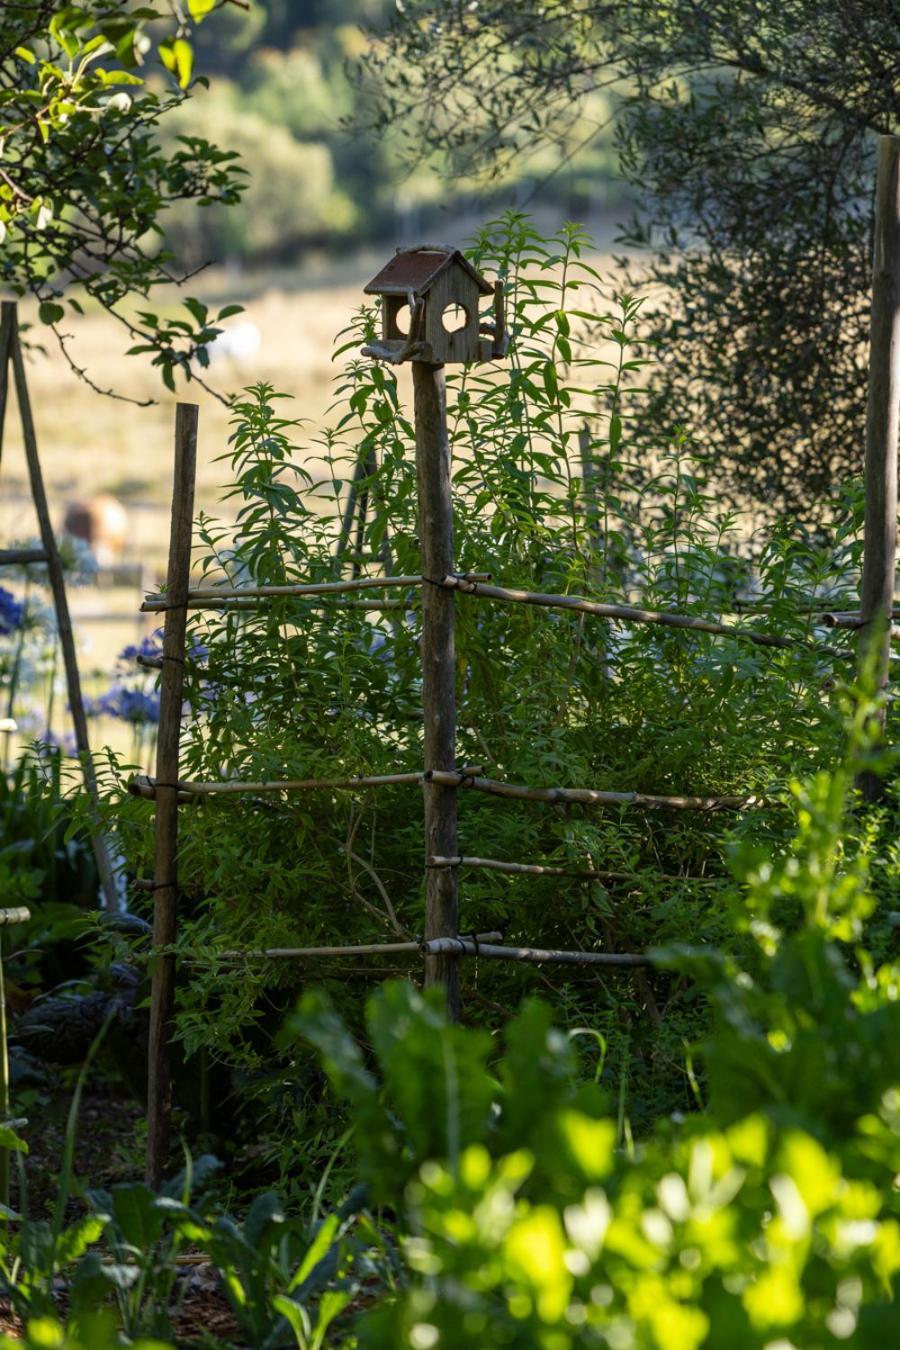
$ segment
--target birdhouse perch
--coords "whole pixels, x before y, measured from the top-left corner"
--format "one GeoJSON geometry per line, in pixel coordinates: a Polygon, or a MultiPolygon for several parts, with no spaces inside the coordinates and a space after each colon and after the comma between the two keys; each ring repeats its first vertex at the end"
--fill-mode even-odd
{"type": "Polygon", "coordinates": [[[365,347],[362,354],[394,363],[410,360],[436,365],[485,361],[504,356],[507,348],[502,281],[492,285],[472,266],[459,250],[447,245],[426,244],[401,249],[364,288],[365,293],[381,296],[382,336],[365,347]],[[485,295],[493,295],[493,322],[481,322],[478,310],[485,295]]]}

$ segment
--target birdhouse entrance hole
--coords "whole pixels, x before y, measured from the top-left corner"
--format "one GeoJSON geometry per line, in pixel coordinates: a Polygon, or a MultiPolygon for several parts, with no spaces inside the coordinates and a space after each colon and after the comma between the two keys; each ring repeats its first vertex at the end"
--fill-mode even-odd
{"type": "Polygon", "coordinates": [[[442,325],[446,333],[453,333],[461,331],[466,327],[470,319],[468,311],[464,306],[458,303],[450,303],[444,309],[442,315],[442,325]]]}

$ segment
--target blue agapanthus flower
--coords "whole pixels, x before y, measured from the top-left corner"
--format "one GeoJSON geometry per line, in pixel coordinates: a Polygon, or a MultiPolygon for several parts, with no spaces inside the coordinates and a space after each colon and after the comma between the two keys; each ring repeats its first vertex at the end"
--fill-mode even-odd
{"type": "Polygon", "coordinates": [[[17,600],[13,594],[4,588],[0,586],[0,635],[6,636],[21,628],[25,614],[25,604],[17,600]]]}
{"type": "Polygon", "coordinates": [[[91,717],[103,715],[115,718],[134,724],[159,724],[160,696],[157,690],[144,691],[119,684],[113,686],[98,698],[89,700],[86,710],[91,717]]]}
{"type": "Polygon", "coordinates": [[[143,724],[158,724],[160,712],[160,691],[152,690],[148,691],[123,688],[119,694],[117,715],[124,721],[143,724]]]}

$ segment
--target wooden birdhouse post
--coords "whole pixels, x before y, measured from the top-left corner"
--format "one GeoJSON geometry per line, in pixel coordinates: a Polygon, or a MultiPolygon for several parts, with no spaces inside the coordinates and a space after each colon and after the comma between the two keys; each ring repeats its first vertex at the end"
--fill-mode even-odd
{"type": "MultiPolygon", "coordinates": [[[[422,572],[422,677],[425,838],[426,858],[457,855],[457,789],[428,781],[431,770],[456,771],[455,615],[453,590],[435,584],[452,574],[454,566],[450,452],[447,425],[444,364],[484,361],[506,355],[502,282],[492,286],[453,246],[423,245],[399,250],[365,288],[365,293],[382,296],[382,336],[362,349],[364,355],[393,363],[412,362],[418,493],[418,525],[422,572]],[[493,296],[492,321],[481,321],[478,310],[488,296],[493,296]]],[[[459,929],[456,869],[426,867],[425,939],[458,937],[459,929]]],[[[459,1016],[459,959],[452,953],[426,956],[425,983],[445,986],[449,1016],[459,1016]]]]}

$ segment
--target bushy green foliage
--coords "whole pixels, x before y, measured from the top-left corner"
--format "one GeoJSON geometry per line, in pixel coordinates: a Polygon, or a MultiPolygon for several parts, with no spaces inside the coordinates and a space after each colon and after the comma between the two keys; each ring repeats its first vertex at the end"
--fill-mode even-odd
{"type": "MultiPolygon", "coordinates": [[[[834,763],[842,733],[834,688],[846,667],[843,658],[817,650],[809,596],[849,597],[858,555],[852,501],[832,542],[782,532],[750,542],[705,490],[702,464],[678,428],[637,452],[631,435],[647,370],[634,298],[608,303],[575,229],[545,243],[515,216],[477,242],[475,260],[508,279],[514,340],[508,363],[459,371],[448,378],[459,565],[514,584],[727,618],[740,599],[762,597],[767,608],[740,622],[797,638],[791,651],[759,648],[742,639],[611,623],[458,598],[459,763],[482,763],[490,776],[522,782],[665,792],[751,793],[761,800],[739,816],[534,806],[461,796],[462,853],[625,873],[607,884],[465,872],[462,877],[462,931],[504,930],[509,940],[547,946],[639,951],[701,932],[707,942],[741,946],[726,900],[735,890],[725,858],[733,838],[776,852],[784,846],[789,778],[834,763]]],[[[273,1066],[270,1039],[306,974],[291,963],[218,961],[216,951],[412,937],[422,931],[421,824],[413,788],[366,794],[324,791],[299,796],[210,799],[182,813],[180,877],[186,895],[179,951],[193,963],[180,984],[177,1032],[188,1056],[200,1050],[241,1073],[246,1110],[266,1113],[297,1152],[322,1164],[336,1137],[310,1065],[290,1056],[273,1066]]],[[[181,770],[186,779],[332,777],[416,769],[421,765],[417,610],[411,593],[408,608],[372,612],[342,603],[279,598],[254,611],[222,611],[197,620],[193,633],[208,655],[187,670],[191,704],[181,770]]],[[[334,425],[306,443],[269,388],[252,389],[236,406],[231,450],[236,527],[201,523],[201,558],[211,577],[265,583],[333,579],[346,483],[358,461],[378,466],[361,482],[371,505],[361,548],[402,574],[419,573],[411,426],[397,372],[354,358],[339,380],[334,425]],[[328,466],[318,481],[309,472],[311,452],[328,466]]],[[[695,1097],[683,1050],[704,1006],[696,984],[665,972],[606,975],[559,971],[553,984],[560,1020],[574,1026],[588,1021],[608,1043],[603,1078],[620,1093],[623,1114],[637,1129],[665,1108],[689,1109],[695,1097]]],[[[542,977],[529,969],[466,965],[464,1001],[479,1016],[511,1006],[542,977]]],[[[136,866],[149,849],[148,807],[132,802],[123,819],[136,866]]],[[[372,317],[363,311],[345,336],[345,351],[361,345],[372,317]]],[[[280,1149],[281,1164],[295,1175],[296,1154],[280,1149]]],[[[316,971],[339,985],[344,967],[316,971]]]]}
{"type": "Polygon", "coordinates": [[[369,1002],[368,1035],[383,1078],[380,1086],[321,994],[306,995],[294,1025],[321,1049],[334,1088],[352,1106],[362,1167],[384,1202],[398,1214],[409,1278],[400,1299],[389,1300],[360,1324],[360,1345],[461,1348],[475,1344],[532,1347],[762,1347],[774,1344],[880,1346],[900,1332],[900,1311],[894,1300],[900,1268],[900,1229],[893,1195],[900,1150],[897,1046],[900,1012],[895,961],[876,969],[861,945],[874,905],[859,866],[845,863],[845,814],[850,778],[841,770],[794,787],[797,834],[788,852],[748,873],[744,913],[754,938],[753,975],[722,953],[670,951],[661,958],[693,977],[709,994],[717,1018],[701,1054],[710,1085],[710,1107],[693,1117],[662,1120],[637,1146],[624,1140],[596,1083],[577,1082],[572,1039],[554,1028],[549,1007],[531,1000],[505,1029],[506,1054],[498,1064],[483,1033],[446,1025],[438,1006],[405,985],[388,985],[369,1002]]]}
{"type": "Polygon", "coordinates": [[[52,1222],[11,1215],[13,1232],[0,1246],[0,1284],[26,1325],[25,1345],[97,1350],[121,1346],[168,1347],[184,1294],[178,1258],[188,1244],[200,1244],[219,1277],[245,1343],[257,1350],[271,1350],[291,1344],[301,1350],[319,1350],[330,1325],[343,1311],[357,1288],[349,1270],[362,1249],[347,1233],[358,1219],[364,1196],[358,1191],[338,1210],[315,1224],[287,1217],[275,1195],[259,1194],[241,1224],[216,1211],[204,1196],[218,1163],[206,1156],[191,1164],[156,1195],[142,1182],[116,1184],[110,1191],[89,1192],[86,1216],[63,1228],[59,1221],[66,1199],[61,1192],[52,1222]],[[70,1312],[63,1327],[55,1318],[54,1289],[64,1280],[70,1292],[70,1312]]]}
{"type": "Polygon", "coordinates": [[[124,7],[113,0],[92,0],[71,4],[53,0],[30,0],[3,8],[0,18],[0,128],[4,166],[0,191],[0,280],[18,296],[33,295],[39,302],[39,320],[50,327],[68,356],[64,322],[68,306],[77,312],[87,297],[121,322],[139,350],[151,350],[167,385],[173,389],[176,370],[190,376],[192,359],[202,366],[217,331],[192,301],[178,319],[135,313],[135,300],[145,300],[161,285],[171,283],[171,255],[160,249],[161,218],[174,202],[235,202],[242,184],[231,154],[196,135],[162,150],[156,124],[185,100],[194,73],[189,29],[231,0],[190,0],[186,7],[172,3],[124,7]],[[147,78],[154,68],[161,80],[147,78]]]}
{"type": "MultiPolygon", "coordinates": [[[[900,1333],[900,1229],[894,1182],[900,1167],[900,1097],[897,1090],[900,993],[895,959],[877,965],[866,949],[876,910],[863,858],[853,855],[852,780],[867,749],[869,705],[863,698],[850,713],[848,755],[844,766],[792,785],[792,837],[780,856],[744,861],[746,891],[740,913],[751,942],[740,965],[725,950],[669,948],[657,959],[694,980],[711,1000],[715,1018],[697,1058],[711,1092],[706,1108],[661,1118],[636,1141],[613,1114],[597,1073],[584,1075],[578,1047],[584,1028],[561,1031],[547,1002],[528,998],[500,1036],[447,1023],[437,991],[425,996],[405,981],[385,984],[367,1002],[365,1044],[358,1044],[323,991],[305,994],[287,1030],[315,1045],[335,1093],[348,1107],[363,1185],[322,1222],[291,1219],[270,1193],[258,1196],[239,1225],[202,1194],[214,1164],[202,1158],[156,1196],[140,1182],[90,1194],[90,1212],[73,1226],[23,1221],[1,1247],[0,1279],[27,1321],[25,1344],[31,1347],[169,1347],[178,1304],[176,1255],[186,1241],[208,1252],[249,1347],[270,1350],[289,1345],[464,1350],[471,1345],[572,1350],[765,1350],[773,1345],[880,1350],[900,1333]],[[55,1319],[51,1294],[54,1273],[72,1290],[66,1326],[55,1319]]],[[[75,1098],[57,1216],[62,1212],[69,1177],[75,1098]]]]}

